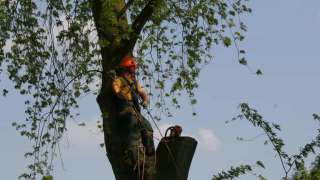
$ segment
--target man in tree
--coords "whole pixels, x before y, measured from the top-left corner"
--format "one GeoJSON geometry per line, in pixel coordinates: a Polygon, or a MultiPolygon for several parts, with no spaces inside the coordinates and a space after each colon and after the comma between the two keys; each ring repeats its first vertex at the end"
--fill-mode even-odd
{"type": "Polygon", "coordinates": [[[142,106],[146,107],[149,102],[149,98],[142,86],[136,79],[135,74],[138,65],[134,57],[126,56],[121,60],[118,72],[119,76],[115,78],[112,84],[112,89],[115,96],[115,103],[117,115],[116,116],[115,126],[121,140],[116,145],[112,144],[109,145],[110,153],[112,154],[117,152],[119,156],[115,156],[126,165],[125,167],[121,166],[118,168],[121,172],[117,173],[122,177],[117,177],[117,179],[143,179],[154,179],[155,171],[155,149],[153,139],[153,131],[150,124],[140,113],[140,108],[139,99],[142,98],[142,106]],[[114,153],[112,146],[120,146],[122,150],[117,149],[114,153]]]}
{"type": "MultiPolygon", "coordinates": [[[[14,87],[20,94],[25,96],[26,116],[26,121],[13,124],[20,134],[28,138],[32,143],[32,149],[24,155],[32,159],[28,171],[20,176],[26,179],[36,179],[36,175],[49,175],[53,173],[53,160],[56,156],[58,145],[66,130],[67,118],[74,118],[73,109],[79,107],[78,101],[80,96],[89,92],[95,79],[99,79],[101,85],[97,100],[101,113],[106,151],[117,180],[122,179],[132,179],[130,167],[118,159],[123,156],[125,148],[120,146],[132,141],[125,140],[120,127],[121,118],[116,101],[121,98],[112,88],[114,80],[107,73],[117,68],[124,56],[131,54],[134,48],[138,48],[137,57],[144,57],[143,76],[151,81],[150,87],[158,87],[153,89],[153,95],[161,94],[161,102],[172,102],[175,107],[180,107],[177,98],[184,90],[191,99],[192,104],[196,103],[194,91],[198,86],[198,77],[202,67],[213,59],[212,50],[215,45],[223,44],[227,47],[231,45],[232,39],[236,42],[243,41],[246,27],[238,16],[252,11],[247,5],[248,1],[238,0],[234,1],[220,0],[183,1],[167,0],[53,0],[6,0],[0,2],[0,78],[2,72],[7,74],[14,87]]],[[[248,64],[243,56],[246,51],[239,49],[240,64],[248,64]]],[[[146,129],[146,120],[141,120],[140,124],[146,129]]],[[[0,89],[4,96],[8,93],[8,89],[0,89]]],[[[169,104],[160,103],[162,109],[169,104]]],[[[152,159],[155,155],[145,156],[152,159]]],[[[139,138],[144,139],[140,132],[139,138]]]]}

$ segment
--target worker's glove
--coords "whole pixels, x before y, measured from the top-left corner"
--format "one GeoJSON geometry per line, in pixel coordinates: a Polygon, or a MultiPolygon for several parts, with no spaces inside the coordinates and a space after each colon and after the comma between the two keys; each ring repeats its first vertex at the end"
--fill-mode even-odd
{"type": "Polygon", "coordinates": [[[143,108],[147,108],[147,107],[149,103],[148,101],[143,101],[141,105],[142,105],[143,108]]]}

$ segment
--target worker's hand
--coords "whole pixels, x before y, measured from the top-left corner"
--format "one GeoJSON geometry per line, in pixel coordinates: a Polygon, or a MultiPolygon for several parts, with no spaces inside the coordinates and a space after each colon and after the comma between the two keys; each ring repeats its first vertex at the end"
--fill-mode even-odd
{"type": "Polygon", "coordinates": [[[144,107],[142,108],[147,108],[147,107],[149,103],[148,101],[144,100],[141,105],[144,107]]]}

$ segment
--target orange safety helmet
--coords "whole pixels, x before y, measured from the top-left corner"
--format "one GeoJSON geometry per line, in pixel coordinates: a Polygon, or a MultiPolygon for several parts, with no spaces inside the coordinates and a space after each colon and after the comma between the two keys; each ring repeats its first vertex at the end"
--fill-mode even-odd
{"type": "Polygon", "coordinates": [[[121,67],[125,68],[132,67],[137,68],[138,64],[135,58],[131,56],[126,56],[121,60],[120,65],[121,67]]]}

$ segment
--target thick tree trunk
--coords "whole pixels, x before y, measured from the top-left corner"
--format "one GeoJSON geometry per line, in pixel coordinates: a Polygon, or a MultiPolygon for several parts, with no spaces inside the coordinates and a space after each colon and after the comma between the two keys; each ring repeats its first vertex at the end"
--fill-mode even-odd
{"type": "Polygon", "coordinates": [[[106,148],[108,158],[112,166],[114,174],[117,180],[133,180],[134,174],[133,170],[128,170],[128,166],[122,159],[124,155],[124,148],[122,144],[124,140],[119,131],[117,125],[115,101],[111,90],[112,76],[109,72],[115,69],[121,59],[126,55],[131,54],[137,36],[132,36],[132,31],[129,31],[129,26],[125,15],[118,17],[122,9],[125,5],[125,0],[94,0],[92,3],[92,10],[99,38],[101,49],[103,71],[102,78],[102,85],[100,93],[97,98],[100,109],[102,113],[103,123],[104,137],[106,148]]]}

